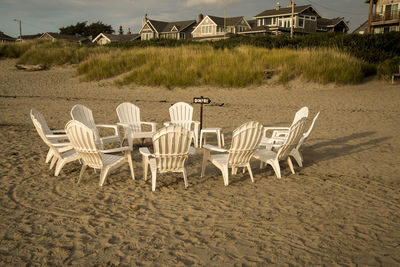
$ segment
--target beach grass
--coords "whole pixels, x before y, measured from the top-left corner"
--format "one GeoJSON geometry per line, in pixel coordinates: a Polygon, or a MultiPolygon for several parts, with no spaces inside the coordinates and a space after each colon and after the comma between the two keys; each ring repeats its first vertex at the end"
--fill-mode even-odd
{"type": "Polygon", "coordinates": [[[59,41],[54,42],[42,40],[19,44],[7,45],[0,45],[0,56],[7,57],[18,57],[18,63],[23,64],[61,65],[66,64],[79,64],[77,71],[84,81],[102,80],[113,77],[117,77],[115,82],[119,85],[137,85],[175,87],[200,86],[204,85],[226,87],[236,87],[257,86],[267,81],[266,72],[271,70],[273,74],[278,76],[277,81],[281,83],[287,83],[295,78],[321,83],[354,84],[362,82],[374,66],[337,49],[329,48],[295,49],[284,48],[280,49],[271,49],[249,46],[239,46],[232,49],[215,49],[211,45],[197,44],[192,44],[176,47],[150,47],[122,49],[113,47],[91,47],[59,41]]]}

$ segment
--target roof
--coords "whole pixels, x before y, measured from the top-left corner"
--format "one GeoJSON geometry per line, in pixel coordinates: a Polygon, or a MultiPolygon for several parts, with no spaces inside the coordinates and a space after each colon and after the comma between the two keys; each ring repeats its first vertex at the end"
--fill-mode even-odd
{"type": "Polygon", "coordinates": [[[317,22],[317,27],[320,28],[334,27],[342,21],[346,23],[344,20],[344,18],[335,18],[331,19],[323,18],[319,18],[317,22]]]}
{"type": "Polygon", "coordinates": [[[219,26],[233,26],[240,22],[243,18],[243,16],[237,17],[228,17],[230,18],[219,17],[208,15],[208,17],[212,20],[219,26]]]}
{"type": "Polygon", "coordinates": [[[15,41],[16,38],[14,38],[5,34],[4,33],[0,31],[0,40],[6,40],[15,41]]]}
{"type": "Polygon", "coordinates": [[[358,33],[362,32],[367,33],[368,31],[368,20],[366,21],[353,31],[353,33],[358,33]]]}
{"type": "Polygon", "coordinates": [[[23,40],[27,40],[36,39],[40,37],[41,36],[43,35],[40,33],[39,34],[29,35],[23,35],[21,36],[23,40]]]}
{"type": "Polygon", "coordinates": [[[253,19],[255,20],[247,20],[248,23],[251,28],[258,26],[257,25],[257,20],[253,19]]]}
{"type": "Polygon", "coordinates": [[[68,41],[73,42],[78,42],[87,39],[87,37],[78,36],[72,35],[62,34],[56,33],[46,32],[39,38],[43,38],[46,34],[47,35],[55,39],[59,39],[68,41]]]}
{"type": "Polygon", "coordinates": [[[137,39],[139,36],[140,38],[140,34],[122,34],[118,35],[112,34],[104,34],[103,32],[103,35],[107,37],[111,42],[125,41],[129,41],[137,39]]]}
{"type": "Polygon", "coordinates": [[[186,28],[191,25],[196,23],[196,20],[181,21],[171,22],[158,21],[154,20],[147,19],[148,22],[154,27],[157,32],[170,32],[175,26],[179,32],[180,31],[186,28]]]}
{"type": "MultiPolygon", "coordinates": [[[[278,15],[291,14],[292,10],[291,6],[287,8],[274,9],[266,10],[255,16],[256,18],[259,17],[278,16],[278,15]]],[[[298,14],[301,13],[309,8],[311,8],[319,15],[317,11],[310,5],[304,5],[302,6],[295,6],[294,9],[294,14],[298,14]]]]}

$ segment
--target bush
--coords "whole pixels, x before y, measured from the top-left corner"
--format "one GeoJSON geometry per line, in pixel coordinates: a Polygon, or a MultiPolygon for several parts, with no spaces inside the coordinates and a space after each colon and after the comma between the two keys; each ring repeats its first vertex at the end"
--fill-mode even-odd
{"type": "Polygon", "coordinates": [[[377,68],[377,73],[380,78],[388,79],[391,78],[392,75],[396,73],[399,73],[400,63],[400,57],[395,57],[391,59],[388,59],[379,64],[377,68]]]}

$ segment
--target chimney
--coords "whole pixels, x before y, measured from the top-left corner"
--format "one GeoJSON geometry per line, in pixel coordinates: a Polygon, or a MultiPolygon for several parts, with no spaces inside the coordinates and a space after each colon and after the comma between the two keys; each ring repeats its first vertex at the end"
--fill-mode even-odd
{"type": "Polygon", "coordinates": [[[281,7],[279,2],[277,2],[276,7],[275,9],[278,10],[280,10],[281,7]]]}
{"type": "MultiPolygon", "coordinates": [[[[291,2],[290,0],[287,6],[287,8],[291,8],[292,6],[291,2]]],[[[296,4],[293,5],[296,6],[296,4]]]]}
{"type": "Polygon", "coordinates": [[[202,13],[201,12],[198,16],[198,23],[200,23],[203,19],[204,17],[202,13]]]}

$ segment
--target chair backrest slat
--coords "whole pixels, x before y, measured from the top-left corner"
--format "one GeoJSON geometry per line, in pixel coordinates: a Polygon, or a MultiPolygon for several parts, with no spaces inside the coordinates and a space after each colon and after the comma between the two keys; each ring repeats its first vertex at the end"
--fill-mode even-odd
{"type": "Polygon", "coordinates": [[[187,103],[183,102],[178,102],[173,105],[169,108],[170,118],[172,123],[176,125],[178,125],[188,130],[190,130],[193,114],[193,107],[187,103]]]}
{"type": "Polygon", "coordinates": [[[277,153],[277,156],[279,160],[283,160],[287,158],[290,154],[290,153],[298,144],[305,131],[306,122],[306,118],[304,117],[303,117],[290,127],[289,131],[288,136],[284,143],[279,149],[277,153]]]}
{"type": "Polygon", "coordinates": [[[71,120],[65,127],[66,133],[70,141],[77,153],[88,166],[97,169],[101,169],[103,165],[101,155],[101,153],[98,148],[94,131],[87,126],[80,122],[75,120],[71,120]]]}
{"type": "Polygon", "coordinates": [[[85,125],[92,130],[93,130],[95,137],[96,142],[102,147],[103,145],[101,141],[99,132],[94,121],[93,115],[91,110],[85,106],[80,104],[74,105],[71,111],[71,115],[72,119],[80,122],[85,125]]]}
{"type": "Polygon", "coordinates": [[[311,133],[315,124],[315,123],[319,116],[320,112],[318,112],[315,116],[309,128],[306,133],[305,132],[303,136],[300,140],[298,146],[297,144],[297,148],[298,148],[307,140],[311,133]]]}
{"type": "Polygon", "coordinates": [[[134,132],[141,132],[141,126],[140,121],[141,123],[140,116],[140,108],[133,104],[128,102],[124,102],[119,105],[116,109],[118,117],[121,123],[126,123],[131,125],[131,130],[134,132]]]}
{"type": "Polygon", "coordinates": [[[263,126],[257,122],[251,121],[240,126],[233,132],[231,148],[229,150],[229,157],[228,164],[232,166],[242,166],[248,163],[253,154],[255,150],[258,146],[261,140],[263,131],[263,126]]]}
{"type": "Polygon", "coordinates": [[[153,141],[154,154],[156,159],[157,168],[160,172],[173,171],[182,171],[184,167],[185,161],[187,159],[191,141],[193,133],[192,133],[184,128],[176,125],[170,125],[172,126],[165,127],[161,129],[154,134],[152,139],[153,141]]]}

